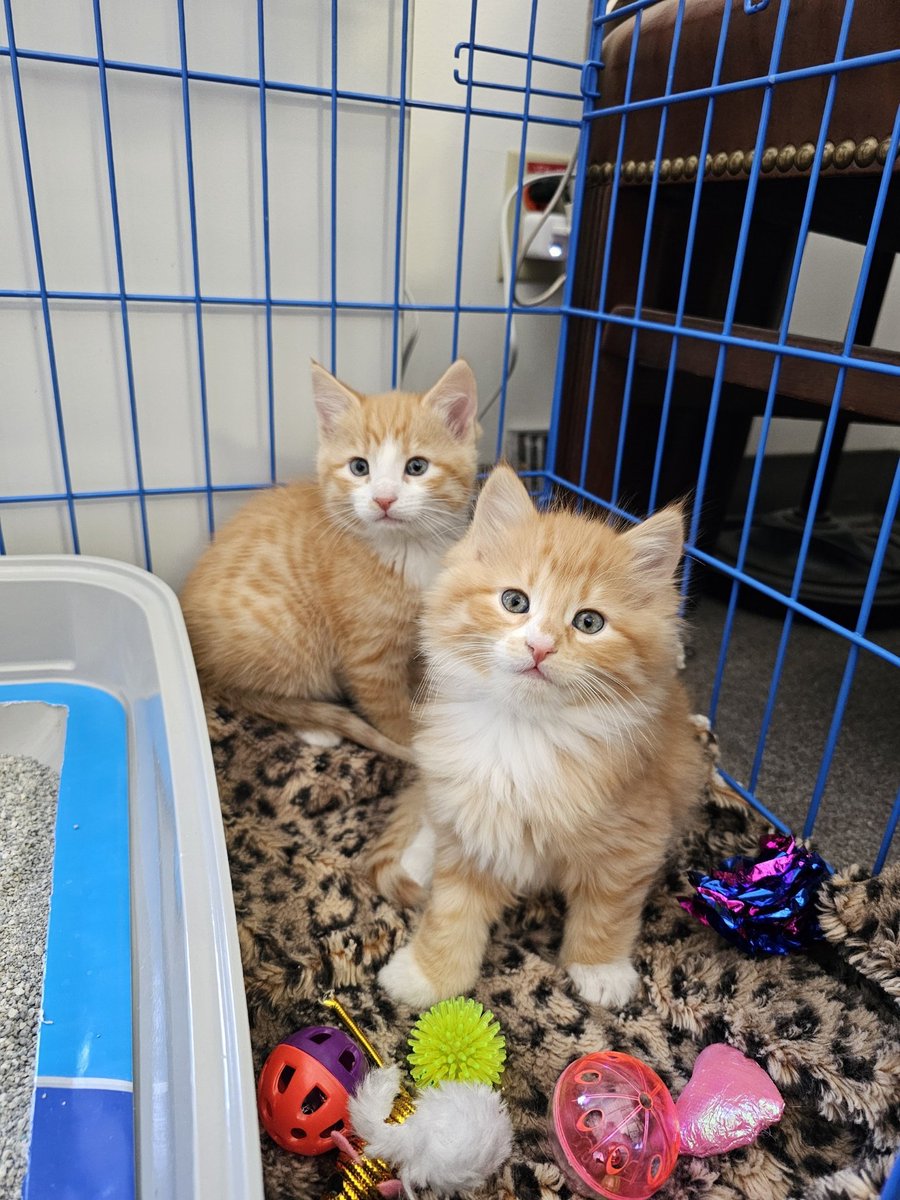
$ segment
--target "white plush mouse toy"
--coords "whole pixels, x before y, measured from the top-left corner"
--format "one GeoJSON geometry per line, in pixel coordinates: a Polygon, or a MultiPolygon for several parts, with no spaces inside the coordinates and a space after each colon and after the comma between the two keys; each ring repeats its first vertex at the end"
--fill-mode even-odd
{"type": "Polygon", "coordinates": [[[447,1081],[421,1090],[416,1097],[414,1111],[400,1124],[386,1124],[401,1088],[401,1069],[396,1064],[372,1070],[349,1103],[350,1125],[365,1143],[365,1155],[382,1159],[392,1165],[406,1195],[414,1198],[415,1190],[429,1188],[444,1195],[476,1188],[501,1166],[512,1150],[512,1128],[502,1097],[485,1083],[447,1081]]]}

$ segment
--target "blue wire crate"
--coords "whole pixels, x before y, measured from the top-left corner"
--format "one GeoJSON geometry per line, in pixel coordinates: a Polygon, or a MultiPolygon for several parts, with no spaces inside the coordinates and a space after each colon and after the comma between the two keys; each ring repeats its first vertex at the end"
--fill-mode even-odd
{"type": "MultiPolygon", "coordinates": [[[[199,69],[184,0],[171,0],[172,54],[145,62],[108,53],[111,5],[91,0],[89,43],[52,49],[16,37],[29,15],[20,0],[5,0],[0,65],[6,69],[33,282],[0,279],[0,320],[13,311],[36,315],[42,340],[49,420],[41,453],[54,467],[30,486],[0,484],[0,554],[20,547],[4,542],[3,515],[43,506],[65,517],[66,550],[82,551],[84,523],[94,504],[128,503],[136,516],[137,558],[149,570],[157,569],[164,542],[154,523],[161,503],[192,498],[202,502],[204,537],[214,533],[220,503],[280,481],[284,413],[292,402],[278,381],[278,322],[291,314],[322,319],[319,355],[335,371],[347,322],[369,316],[387,337],[387,383],[403,383],[405,321],[425,318],[446,324],[446,359],[465,353],[473,321],[501,331],[494,454],[501,456],[509,423],[515,322],[560,330],[544,466],[528,473],[540,494],[562,493],[632,521],[623,496],[626,435],[634,421],[641,334],[670,338],[652,471],[648,482],[649,510],[661,500],[665,447],[675,408],[679,355],[686,346],[707,346],[714,357],[709,402],[695,480],[683,587],[687,595],[697,568],[719,575],[728,587],[727,611],[709,705],[716,720],[740,599],[750,593],[773,603],[781,614],[781,631],[750,775],[744,784],[723,769],[724,778],[777,827],[786,825],[759,794],[760,773],[794,625],[799,617],[845,643],[846,662],[802,833],[812,834],[827,784],[861,654],[900,667],[900,657],[874,639],[869,628],[900,502],[900,461],[896,467],[854,620],[837,619],[804,598],[804,575],[850,371],[900,383],[900,365],[858,353],[855,342],[889,204],[900,142],[900,108],[878,147],[880,175],[844,335],[838,347],[822,348],[790,337],[790,324],[828,147],[829,125],[839,88],[853,86],[867,71],[900,62],[900,48],[856,55],[847,50],[859,0],[844,0],[834,54],[828,61],[784,66],[791,37],[791,0],[724,0],[707,83],[685,88],[679,83],[679,56],[688,8],[685,0],[594,1],[592,13],[581,10],[588,37],[579,53],[551,53],[544,44],[548,24],[563,17],[547,0],[519,0],[517,45],[502,45],[484,31],[491,7],[470,0],[468,25],[443,67],[451,90],[413,88],[413,7],[409,0],[385,0],[383,15],[393,57],[380,89],[345,79],[343,50],[352,30],[347,0],[322,0],[316,11],[322,36],[322,68],[291,77],[273,70],[272,4],[244,5],[253,52],[242,69],[199,69]],[[483,302],[467,289],[478,178],[476,130],[502,127],[518,145],[516,189],[523,192],[528,147],[542,132],[577,139],[570,242],[578,264],[588,193],[601,166],[591,161],[591,135],[598,122],[619,122],[609,167],[605,240],[596,248],[598,284],[593,303],[576,302],[575,271],[570,269],[561,301],[532,309],[518,302],[514,277],[499,302],[483,302]],[[46,254],[48,220],[33,152],[33,105],[41,87],[73,73],[95,86],[102,136],[96,159],[108,208],[111,286],[55,277],[46,254]],[[131,283],[115,87],[127,80],[179,94],[180,177],[184,179],[184,275],[181,286],[146,290],[131,283]],[[824,96],[779,320],[767,341],[748,336],[736,317],[773,109],[779,89],[818,79],[824,96]],[[748,553],[781,376],[793,363],[830,367],[836,374],[790,586],[772,586],[748,568],[748,553]],[[212,285],[204,252],[204,209],[198,186],[197,109],[209,92],[218,97],[250,96],[255,107],[256,174],[251,183],[259,215],[257,286],[227,291],[212,285]],[[99,483],[80,484],[71,445],[76,422],[59,362],[59,314],[79,310],[113,314],[121,359],[121,395],[128,463],[99,483]],[[711,186],[707,170],[716,106],[737,95],[759,104],[759,120],[743,173],[744,201],[722,319],[712,330],[691,319],[689,301],[702,201],[711,186]],[[162,481],[148,465],[147,435],[151,422],[136,360],[136,321],[156,312],[176,314],[190,325],[197,385],[195,472],[162,481]],[[304,106],[321,120],[322,201],[327,240],[319,287],[304,291],[280,286],[275,214],[283,193],[273,166],[273,125],[286,106],[304,106]],[[734,561],[703,544],[701,526],[727,378],[729,353],[763,351],[773,362],[734,561]],[[261,469],[231,478],[216,465],[210,322],[226,311],[258,316],[261,323],[261,469]],[[409,190],[413,121],[426,118],[456,122],[459,175],[439,214],[454,259],[446,295],[414,299],[408,294],[406,245],[411,217],[409,190]],[[358,295],[341,275],[341,247],[350,232],[341,210],[347,189],[343,129],[359,113],[386,118],[387,241],[372,248],[385,262],[386,287],[358,295]],[[661,209],[667,133],[681,105],[700,106],[703,116],[689,187],[689,213],[671,320],[662,323],[646,303],[654,225],[661,209]],[[656,120],[655,152],[643,165],[646,209],[640,253],[634,263],[634,310],[623,314],[607,298],[625,179],[629,122],[656,120]],[[584,422],[574,454],[562,455],[572,329],[579,323],[591,329],[584,422]],[[641,34],[663,3],[672,15],[672,38],[662,86],[647,91],[640,71],[641,34]],[[608,434],[598,423],[598,400],[606,386],[601,346],[612,329],[625,343],[621,420],[608,434]],[[724,72],[729,47],[761,19],[775,22],[768,63],[761,73],[733,79],[724,72]],[[630,27],[622,100],[606,101],[604,39],[630,27]],[[590,457],[595,440],[615,439],[611,486],[604,493],[591,486],[590,457]]],[[[883,868],[900,816],[898,791],[873,866],[883,868]]],[[[520,246],[521,205],[515,205],[511,245],[520,246]]],[[[900,1195],[897,1171],[883,1195],[900,1195]]]]}
{"type": "MultiPolygon", "coordinates": [[[[340,75],[341,23],[338,0],[328,0],[328,78],[322,81],[278,80],[267,71],[266,5],[256,0],[255,75],[192,68],[184,0],[175,0],[177,63],[149,63],[108,56],[100,1],[92,0],[93,45],[89,54],[25,47],[17,41],[13,0],[3,0],[7,36],[0,57],[8,63],[36,280],[35,287],[0,287],[0,300],[38,309],[42,324],[54,427],[50,432],[62,486],[0,491],[0,514],[11,507],[52,505],[66,512],[70,550],[80,552],[85,506],[96,501],[131,501],[137,506],[141,562],[153,570],[152,505],[168,497],[202,497],[208,535],[215,530],[217,499],[271,485],[279,478],[274,323],[279,313],[305,311],[326,317],[325,359],[336,368],[340,322],[352,314],[372,313],[389,321],[390,385],[400,382],[403,319],[413,314],[443,316],[451,320],[450,357],[465,349],[461,323],[474,318],[501,319],[503,332],[494,453],[502,455],[507,424],[514,320],[562,318],[545,464],[536,481],[629,518],[620,501],[623,455],[637,365],[636,348],[642,330],[672,337],[648,507],[657,502],[680,343],[708,341],[717,356],[696,484],[683,585],[687,593],[695,562],[730,581],[727,614],[709,710],[715,720],[740,595],[744,588],[777,604],[783,610],[783,628],[752,768],[746,786],[726,774],[730,783],[777,825],[781,823],[756,792],[793,623],[799,616],[846,640],[846,666],[803,832],[812,833],[861,652],[900,666],[900,658],[868,635],[868,625],[900,498],[900,466],[895,474],[855,623],[842,622],[804,601],[801,588],[827,457],[849,368],[898,378],[898,366],[854,354],[854,340],[897,154],[900,116],[894,121],[843,343],[835,352],[797,345],[789,339],[789,328],[838,82],[872,66],[900,61],[900,50],[846,57],[855,0],[846,0],[834,60],[790,69],[780,67],[789,30],[790,2],[779,3],[767,73],[749,78],[723,79],[723,64],[730,38],[743,36],[737,22],[758,19],[769,3],[724,4],[708,86],[679,89],[676,78],[686,2],[677,0],[665,86],[658,94],[635,93],[641,27],[659,0],[639,0],[610,9],[596,0],[584,60],[538,52],[539,0],[522,4],[523,37],[518,49],[478,39],[479,3],[471,1],[468,37],[458,42],[447,68],[458,88],[454,101],[423,99],[410,92],[410,3],[396,0],[398,58],[395,89],[379,93],[342,86],[340,75]],[[501,304],[466,302],[464,262],[468,212],[474,193],[470,165],[474,123],[503,122],[519,142],[517,189],[522,192],[529,137],[543,126],[581,131],[575,175],[572,244],[577,246],[588,176],[590,132],[596,121],[620,120],[596,304],[587,308],[574,303],[571,270],[561,302],[533,311],[517,303],[514,278],[501,304]],[[759,441],[735,562],[727,561],[699,543],[698,535],[729,350],[761,348],[733,327],[774,94],[779,87],[814,77],[828,82],[777,338],[759,441]],[[673,323],[664,326],[642,312],[669,114],[680,103],[706,105],[698,161],[706,161],[716,101],[734,92],[761,97],[760,116],[723,320],[719,330],[698,329],[686,316],[705,172],[697,171],[673,323]],[[75,70],[94,76],[99,94],[115,286],[107,290],[55,286],[48,279],[30,140],[25,72],[75,70]],[[110,79],[133,75],[180,87],[190,286],[183,291],[132,291],[127,281],[110,79]],[[202,86],[258,95],[258,181],[261,222],[262,287],[255,293],[225,294],[204,289],[196,179],[193,109],[202,86]],[[825,362],[838,371],[791,587],[775,588],[746,569],[746,558],[780,373],[790,360],[825,362]],[[77,487],[69,449],[71,423],[60,378],[55,331],[58,308],[66,303],[118,309],[133,484],[77,487]],[[329,257],[325,291],[319,296],[278,294],[273,284],[268,110],[284,99],[317,103],[327,115],[329,257]],[[200,480],[160,486],[148,481],[131,331],[135,313],[162,307],[188,314],[193,323],[199,406],[200,480]],[[389,295],[369,298],[341,297],[338,277],[340,124],[355,107],[396,114],[389,295]],[[452,116],[462,124],[459,192],[446,227],[456,235],[455,274],[448,302],[411,301],[404,287],[410,116],[418,111],[452,116]],[[206,327],[212,311],[259,311],[264,319],[265,475],[226,481],[216,477],[211,441],[206,327]],[[632,314],[612,311],[606,300],[628,122],[639,114],[655,113],[659,129],[648,187],[646,221],[632,314]],[[603,496],[588,487],[588,464],[600,379],[601,339],[610,326],[620,326],[629,344],[612,488],[603,496]],[[558,466],[569,323],[577,318],[594,326],[587,410],[577,473],[558,466]],[[604,104],[603,42],[608,26],[632,23],[623,101],[604,104]],[[548,87],[537,72],[554,72],[548,87]]],[[[900,813],[898,794],[875,862],[883,866],[900,813]]],[[[519,246],[521,206],[515,206],[511,241],[519,246]]]]}

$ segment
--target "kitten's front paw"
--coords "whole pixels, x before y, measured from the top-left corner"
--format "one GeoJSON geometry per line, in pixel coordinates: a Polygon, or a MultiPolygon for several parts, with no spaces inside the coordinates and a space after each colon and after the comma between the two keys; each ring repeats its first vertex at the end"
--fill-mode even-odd
{"type": "Polygon", "coordinates": [[[611,963],[591,965],[581,964],[570,964],[566,969],[583,998],[591,1003],[612,1009],[620,1008],[630,1000],[640,979],[629,959],[621,959],[611,963]]]}
{"type": "Polygon", "coordinates": [[[304,729],[299,732],[300,740],[305,744],[313,747],[322,748],[335,748],[342,740],[339,734],[329,731],[304,729]]]}
{"type": "Polygon", "coordinates": [[[415,959],[412,946],[408,944],[397,951],[379,973],[378,978],[381,985],[395,1001],[406,1004],[410,1007],[422,1010],[429,1008],[442,997],[424,974],[415,959]]]}

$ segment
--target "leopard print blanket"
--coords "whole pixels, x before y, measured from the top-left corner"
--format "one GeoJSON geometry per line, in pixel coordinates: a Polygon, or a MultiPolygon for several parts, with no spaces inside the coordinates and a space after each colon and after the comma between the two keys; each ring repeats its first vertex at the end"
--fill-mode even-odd
{"type": "MultiPolygon", "coordinates": [[[[651,1064],[677,1096],[686,1083],[699,1050],[713,1042],[727,1042],[761,1063],[786,1099],[784,1119],[747,1148],[708,1159],[681,1158],[659,1200],[862,1200],[879,1195],[900,1136],[900,867],[872,879],[855,869],[839,875],[825,887],[821,903],[827,941],[812,955],[752,961],[685,914],[673,898],[688,891],[686,871],[711,867],[732,853],[754,853],[762,827],[748,806],[716,783],[712,772],[707,795],[645,908],[642,938],[635,956],[643,987],[634,1002],[618,1013],[595,1010],[580,999],[555,963],[563,917],[560,901],[550,894],[522,901],[495,931],[476,996],[500,1020],[509,1053],[502,1089],[516,1130],[513,1156],[477,1195],[478,1200],[560,1200],[570,1195],[547,1145],[547,1105],[556,1077],[570,1060],[588,1051],[609,1048],[631,1053],[651,1064]]],[[[281,1038],[307,1024],[331,1023],[318,998],[333,989],[386,1059],[402,1061],[415,1013],[395,1006],[375,984],[376,970],[408,936],[415,913],[396,909],[372,890],[361,869],[366,846],[383,826],[404,767],[346,742],[330,751],[306,747],[290,730],[210,705],[208,717],[222,803],[247,993],[255,1068],[281,1038]]],[[[283,1153],[263,1134],[263,1162],[268,1200],[317,1200],[333,1181],[333,1156],[308,1160],[283,1153]]]]}

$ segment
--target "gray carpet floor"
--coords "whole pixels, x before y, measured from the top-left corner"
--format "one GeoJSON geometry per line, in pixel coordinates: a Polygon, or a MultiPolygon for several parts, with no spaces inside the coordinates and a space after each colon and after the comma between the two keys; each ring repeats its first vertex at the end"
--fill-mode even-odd
{"type": "MultiPolygon", "coordinates": [[[[866,651],[861,652],[843,724],[813,835],[818,849],[837,867],[856,862],[871,869],[900,783],[900,671],[866,651]]],[[[810,623],[794,622],[756,791],[759,799],[795,829],[801,829],[819,770],[850,645],[845,639],[810,623]]],[[[715,724],[720,744],[722,766],[743,785],[749,780],[783,623],[782,618],[737,609],[715,724]]],[[[689,616],[685,680],[697,708],[706,712],[713,686],[726,612],[725,604],[710,596],[702,596],[689,616]]],[[[900,628],[874,632],[871,639],[895,653],[900,653],[900,628]]],[[[899,831],[890,858],[900,857],[899,831]]]]}

